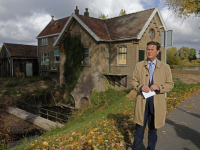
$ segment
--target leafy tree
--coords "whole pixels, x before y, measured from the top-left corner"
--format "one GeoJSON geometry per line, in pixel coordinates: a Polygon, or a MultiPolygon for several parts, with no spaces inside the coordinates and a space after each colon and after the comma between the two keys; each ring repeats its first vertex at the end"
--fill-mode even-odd
{"type": "Polygon", "coordinates": [[[189,50],[191,50],[187,47],[183,47],[185,46],[181,47],[178,51],[178,54],[181,60],[184,59],[188,59],[189,54],[189,50]]]}
{"type": "Polygon", "coordinates": [[[176,47],[172,47],[168,49],[167,50],[167,56],[171,57],[169,56],[173,56],[177,55],[177,48],[176,47]]]}
{"type": "Polygon", "coordinates": [[[125,9],[123,10],[122,8],[119,15],[120,16],[126,15],[126,13],[125,9]]]}
{"type": "Polygon", "coordinates": [[[197,16],[199,14],[200,10],[200,1],[198,0],[166,0],[166,5],[168,5],[169,10],[172,10],[178,17],[185,18],[189,17],[191,14],[195,14],[197,16]]]}
{"type": "Polygon", "coordinates": [[[192,48],[189,50],[189,52],[188,59],[191,60],[195,60],[196,58],[196,49],[192,48]]]}
{"type": "Polygon", "coordinates": [[[2,48],[3,47],[0,47],[0,53],[2,48]]]}
{"type": "Polygon", "coordinates": [[[105,14],[101,14],[98,18],[104,20],[108,19],[108,15],[106,16],[105,14]]]}
{"type": "Polygon", "coordinates": [[[177,56],[178,52],[176,47],[172,47],[168,49],[167,50],[167,64],[171,65],[169,66],[176,65],[179,67],[183,66],[182,65],[182,63],[179,56],[178,55],[177,56]]]}

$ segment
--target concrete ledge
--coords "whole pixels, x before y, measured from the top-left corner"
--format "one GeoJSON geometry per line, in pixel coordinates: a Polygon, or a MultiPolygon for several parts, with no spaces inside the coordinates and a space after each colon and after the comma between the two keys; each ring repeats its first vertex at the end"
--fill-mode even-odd
{"type": "Polygon", "coordinates": [[[50,131],[51,129],[57,127],[55,126],[62,127],[65,125],[55,122],[49,120],[33,114],[20,109],[15,107],[8,107],[6,111],[11,114],[16,116],[33,124],[45,130],[50,131]]]}
{"type": "Polygon", "coordinates": [[[171,69],[172,73],[179,74],[191,74],[200,75],[200,70],[190,70],[176,69],[171,69]]]}

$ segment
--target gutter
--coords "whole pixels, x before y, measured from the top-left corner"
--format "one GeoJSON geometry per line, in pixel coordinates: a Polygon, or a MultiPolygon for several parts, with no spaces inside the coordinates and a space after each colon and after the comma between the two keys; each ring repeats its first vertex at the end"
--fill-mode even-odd
{"type": "Polygon", "coordinates": [[[109,73],[111,73],[111,43],[110,41],[109,48],[109,73]]]}
{"type": "Polygon", "coordinates": [[[140,39],[137,37],[134,37],[130,38],[126,38],[114,40],[107,40],[101,39],[98,41],[105,42],[113,42],[122,41],[129,40],[140,39]]]}
{"type": "Polygon", "coordinates": [[[47,37],[56,36],[60,34],[61,33],[57,33],[53,34],[43,36],[37,37],[36,38],[36,39],[47,38],[47,37]]]}

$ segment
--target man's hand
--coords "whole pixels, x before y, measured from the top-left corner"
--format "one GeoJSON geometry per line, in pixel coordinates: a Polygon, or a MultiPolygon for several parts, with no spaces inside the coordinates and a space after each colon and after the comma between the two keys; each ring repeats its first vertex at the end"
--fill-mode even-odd
{"type": "Polygon", "coordinates": [[[141,90],[147,93],[151,90],[150,89],[147,85],[143,85],[141,88],[141,90]]]}
{"type": "Polygon", "coordinates": [[[158,85],[155,84],[151,86],[150,89],[151,91],[155,91],[158,90],[159,92],[160,89],[158,85]]]}

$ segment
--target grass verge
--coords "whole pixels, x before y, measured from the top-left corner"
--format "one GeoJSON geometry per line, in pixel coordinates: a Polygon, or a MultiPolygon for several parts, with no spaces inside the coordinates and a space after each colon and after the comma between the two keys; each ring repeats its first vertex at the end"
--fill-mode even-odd
{"type": "MultiPolygon", "coordinates": [[[[130,146],[133,140],[134,133],[135,127],[132,116],[133,114],[134,100],[129,100],[125,97],[131,90],[116,91],[112,89],[109,89],[104,92],[98,92],[94,91],[92,95],[90,104],[86,107],[76,112],[72,115],[71,120],[65,127],[61,128],[56,128],[49,132],[36,139],[30,141],[24,142],[20,145],[13,148],[11,150],[34,149],[74,149],[78,150],[85,149],[102,149],[123,150],[130,146]]],[[[173,90],[168,93],[167,102],[167,111],[169,111],[180,104],[182,102],[189,96],[200,89],[200,84],[186,84],[180,81],[175,81],[175,85],[173,90]]]]}

